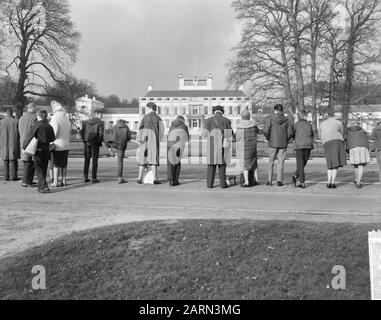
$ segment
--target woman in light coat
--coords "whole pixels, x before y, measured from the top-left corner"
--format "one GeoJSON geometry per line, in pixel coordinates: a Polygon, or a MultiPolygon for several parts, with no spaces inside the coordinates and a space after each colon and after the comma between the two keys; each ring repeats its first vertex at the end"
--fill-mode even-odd
{"type": "Polygon", "coordinates": [[[50,124],[53,127],[56,139],[53,143],[53,149],[51,157],[51,164],[53,168],[53,180],[52,187],[67,186],[67,172],[68,158],[70,146],[70,139],[71,125],[65,109],[60,103],[56,102],[53,105],[53,110],[54,114],[52,117],[50,124]],[[62,178],[60,184],[58,181],[60,173],[62,178]]]}

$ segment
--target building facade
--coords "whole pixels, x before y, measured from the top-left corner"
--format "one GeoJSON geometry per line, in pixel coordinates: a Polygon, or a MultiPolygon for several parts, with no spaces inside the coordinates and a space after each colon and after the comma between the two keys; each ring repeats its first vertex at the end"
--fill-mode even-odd
{"type": "Polygon", "coordinates": [[[179,74],[178,85],[178,90],[160,91],[153,90],[153,86],[148,86],[148,92],[145,97],[139,98],[139,115],[141,119],[146,113],[146,105],[150,102],[154,102],[158,107],[158,114],[162,119],[167,133],[173,120],[179,115],[184,116],[189,127],[191,135],[199,135],[202,133],[203,121],[212,115],[212,110],[214,106],[220,105],[224,107],[226,116],[231,119],[233,128],[235,128],[240,120],[240,115],[243,110],[247,108],[251,109],[251,104],[250,100],[242,90],[213,90],[213,76],[203,77],[185,77],[179,74]]]}

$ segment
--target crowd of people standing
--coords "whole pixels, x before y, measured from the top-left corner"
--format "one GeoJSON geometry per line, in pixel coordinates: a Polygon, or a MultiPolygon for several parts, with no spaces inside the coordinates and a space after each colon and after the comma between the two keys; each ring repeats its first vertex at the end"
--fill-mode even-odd
{"type": "MultiPolygon", "coordinates": [[[[18,172],[18,159],[23,162],[22,188],[36,187],[39,193],[48,193],[50,189],[67,186],[67,172],[70,144],[71,124],[64,108],[60,103],[52,101],[53,117],[49,120],[46,110],[36,111],[36,106],[32,103],[27,106],[27,110],[19,120],[14,117],[12,109],[7,109],[5,118],[0,122],[0,156],[4,163],[4,180],[19,181],[18,172]],[[51,179],[50,187],[47,181],[47,175],[49,168],[51,179]],[[33,182],[36,174],[39,183],[33,182]]],[[[224,108],[216,105],[213,109],[213,116],[204,121],[203,137],[207,139],[207,188],[213,188],[218,167],[220,186],[224,189],[229,187],[226,170],[230,162],[232,141],[236,143],[238,166],[241,173],[241,187],[250,188],[259,184],[257,146],[260,131],[258,125],[248,110],[243,110],[235,133],[232,129],[230,120],[224,116],[224,108]]],[[[276,187],[284,187],[284,170],[288,146],[293,140],[295,147],[297,168],[292,178],[295,187],[306,189],[306,177],[305,170],[315,144],[315,134],[305,111],[298,112],[297,121],[291,120],[284,115],[284,107],[277,103],[273,113],[265,123],[263,133],[268,142],[268,175],[267,186],[274,186],[274,169],[277,165],[276,187]]],[[[356,187],[361,189],[365,166],[370,162],[370,144],[367,134],[356,121],[350,121],[345,138],[343,124],[331,113],[321,125],[320,130],[326,158],[328,177],[327,189],[337,189],[336,181],[338,170],[347,164],[347,150],[350,164],[354,166],[356,187]]],[[[101,110],[95,110],[91,118],[82,124],[81,136],[84,144],[84,160],[83,183],[98,183],[98,163],[101,147],[104,142],[110,150],[116,149],[118,162],[118,183],[122,184],[128,182],[123,177],[125,155],[128,144],[131,140],[131,132],[125,120],[119,120],[113,128],[105,133],[101,110]],[[92,159],[91,180],[88,176],[92,159]]],[[[138,158],[139,173],[137,184],[143,184],[146,172],[150,172],[153,177],[152,184],[161,185],[157,170],[160,165],[160,148],[164,135],[163,121],[157,113],[157,105],[150,102],[146,108],[147,112],[141,122],[138,138],[139,145],[138,158]]],[[[183,116],[178,116],[172,123],[167,138],[167,172],[170,185],[174,187],[180,185],[181,161],[186,145],[190,138],[189,131],[183,116]]],[[[377,157],[380,181],[381,181],[381,123],[379,123],[371,136],[377,157]]]]}

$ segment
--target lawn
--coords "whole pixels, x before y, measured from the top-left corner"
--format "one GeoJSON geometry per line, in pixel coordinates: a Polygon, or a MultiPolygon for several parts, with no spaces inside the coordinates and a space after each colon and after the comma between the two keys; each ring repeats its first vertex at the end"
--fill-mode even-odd
{"type": "Polygon", "coordinates": [[[370,299],[367,232],[377,227],[368,225],[286,222],[230,221],[191,221],[184,221],[135,223],[76,233],[30,250],[20,255],[0,261],[0,299],[197,299],[370,299]],[[47,290],[37,292],[31,291],[32,269],[36,265],[45,266],[47,274],[47,290]],[[340,291],[333,290],[330,286],[333,278],[332,269],[336,265],[345,266],[347,274],[347,289],[340,291]]]}

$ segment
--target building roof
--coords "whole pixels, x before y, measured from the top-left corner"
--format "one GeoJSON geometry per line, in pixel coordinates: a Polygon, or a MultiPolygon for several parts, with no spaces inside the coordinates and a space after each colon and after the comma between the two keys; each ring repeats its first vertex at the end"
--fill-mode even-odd
{"type": "Polygon", "coordinates": [[[112,114],[129,115],[139,115],[139,109],[137,108],[104,108],[103,110],[102,108],[102,113],[106,115],[107,114],[112,114]]]}
{"type": "Polygon", "coordinates": [[[151,91],[144,97],[150,98],[173,97],[177,97],[181,98],[186,97],[246,97],[245,93],[240,90],[188,90],[175,90],[171,91],[151,91]]]}
{"type": "Polygon", "coordinates": [[[93,98],[92,99],[87,96],[83,96],[85,97],[81,97],[75,100],[76,102],[79,101],[92,102],[101,103],[99,104],[104,104],[104,103],[95,99],[95,97],[93,98]]]}

